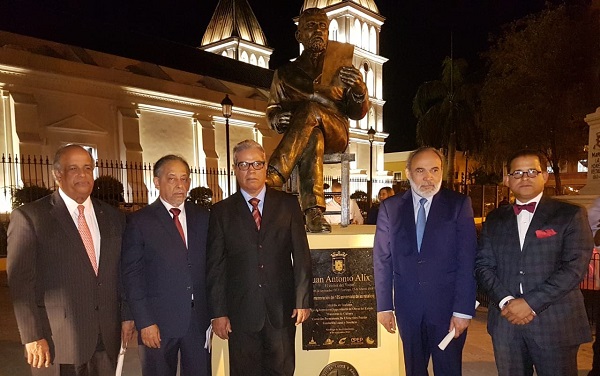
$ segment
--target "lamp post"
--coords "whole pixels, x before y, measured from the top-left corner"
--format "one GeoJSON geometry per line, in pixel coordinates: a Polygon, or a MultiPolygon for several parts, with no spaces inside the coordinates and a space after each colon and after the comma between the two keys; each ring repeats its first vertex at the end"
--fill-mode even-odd
{"type": "Polygon", "coordinates": [[[367,205],[370,210],[372,204],[373,188],[373,144],[376,132],[371,126],[367,132],[368,138],[370,145],[370,152],[369,175],[369,179],[367,189],[367,205]]]}
{"type": "Polygon", "coordinates": [[[225,97],[221,103],[222,109],[222,113],[226,120],[226,146],[227,168],[227,180],[228,196],[232,195],[231,194],[231,171],[230,148],[229,121],[230,116],[231,118],[232,112],[233,103],[228,96],[228,93],[225,97]]]}

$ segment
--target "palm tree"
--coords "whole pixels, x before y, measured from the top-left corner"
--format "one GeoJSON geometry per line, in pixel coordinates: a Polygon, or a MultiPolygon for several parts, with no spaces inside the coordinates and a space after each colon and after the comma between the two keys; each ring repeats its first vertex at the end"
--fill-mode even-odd
{"type": "Polygon", "coordinates": [[[477,86],[466,81],[465,76],[468,65],[464,59],[454,60],[450,57],[446,57],[442,64],[442,80],[429,81],[422,84],[418,89],[413,101],[413,113],[417,119],[417,142],[421,145],[427,145],[438,148],[443,148],[447,157],[447,171],[446,180],[448,188],[453,189],[454,185],[454,160],[457,147],[462,151],[475,152],[482,141],[477,118],[478,96],[478,90],[477,86]]]}

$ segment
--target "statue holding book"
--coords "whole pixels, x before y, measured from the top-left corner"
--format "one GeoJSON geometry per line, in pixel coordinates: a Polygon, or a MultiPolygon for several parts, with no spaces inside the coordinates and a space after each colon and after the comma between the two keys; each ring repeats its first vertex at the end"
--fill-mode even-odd
{"type": "Polygon", "coordinates": [[[267,118],[272,128],[283,134],[283,138],[271,156],[267,173],[267,185],[278,189],[284,185],[295,166],[298,166],[300,185],[300,202],[306,217],[307,229],[311,232],[330,232],[331,228],[323,215],[325,204],[323,188],[323,154],[328,153],[344,152],[349,142],[349,119],[361,120],[367,113],[369,106],[368,92],[359,70],[352,66],[354,45],[328,41],[329,21],[325,12],[317,8],[309,8],[300,15],[296,38],[304,47],[302,54],[294,61],[283,66],[276,71],[271,88],[269,103],[267,109],[267,118]]]}

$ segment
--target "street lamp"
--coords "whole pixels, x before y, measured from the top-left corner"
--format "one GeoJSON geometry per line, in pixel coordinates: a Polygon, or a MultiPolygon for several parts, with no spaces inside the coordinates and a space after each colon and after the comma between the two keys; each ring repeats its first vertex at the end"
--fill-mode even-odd
{"type": "Polygon", "coordinates": [[[230,148],[229,123],[229,119],[232,114],[233,103],[226,93],[225,97],[221,103],[222,109],[222,113],[226,120],[226,145],[227,167],[227,180],[228,196],[232,195],[231,194],[231,171],[230,148]]]}
{"type": "Polygon", "coordinates": [[[370,145],[370,153],[369,174],[369,178],[367,190],[367,205],[370,210],[372,204],[373,188],[373,144],[375,137],[376,131],[371,127],[367,132],[368,138],[370,145]]]}

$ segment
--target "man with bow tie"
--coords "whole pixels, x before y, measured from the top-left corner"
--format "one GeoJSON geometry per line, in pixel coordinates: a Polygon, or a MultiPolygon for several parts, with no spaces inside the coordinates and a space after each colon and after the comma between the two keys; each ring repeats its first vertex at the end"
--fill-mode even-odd
{"type": "Polygon", "coordinates": [[[552,375],[577,376],[577,354],[580,344],[591,341],[591,334],[579,284],[586,271],[594,245],[585,210],[580,207],[543,196],[544,186],[548,178],[546,159],[535,151],[523,150],[511,157],[507,164],[508,173],[504,178],[504,183],[513,191],[516,201],[515,206],[503,206],[493,211],[487,218],[481,234],[475,272],[480,286],[489,292],[490,300],[488,319],[488,330],[492,339],[499,376],[532,375],[534,367],[539,376],[552,375]]]}

